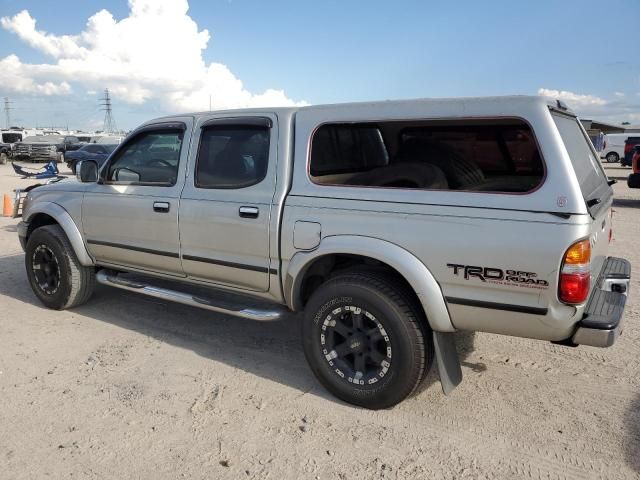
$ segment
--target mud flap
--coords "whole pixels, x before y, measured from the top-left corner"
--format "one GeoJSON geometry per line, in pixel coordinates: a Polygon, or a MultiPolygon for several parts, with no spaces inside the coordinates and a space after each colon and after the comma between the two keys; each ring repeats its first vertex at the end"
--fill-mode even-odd
{"type": "Polygon", "coordinates": [[[450,394],[456,386],[460,384],[462,380],[462,373],[459,359],[456,348],[454,333],[437,332],[433,331],[433,337],[436,359],[442,388],[445,395],[450,394]]]}

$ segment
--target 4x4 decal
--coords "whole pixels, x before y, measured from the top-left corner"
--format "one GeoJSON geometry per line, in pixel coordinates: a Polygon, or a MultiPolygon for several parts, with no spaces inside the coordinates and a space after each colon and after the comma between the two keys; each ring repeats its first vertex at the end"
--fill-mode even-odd
{"type": "Polygon", "coordinates": [[[483,282],[507,285],[514,285],[531,288],[547,288],[549,285],[548,281],[538,278],[538,273],[511,269],[504,270],[499,268],[456,264],[447,263],[447,267],[453,269],[453,274],[457,276],[462,275],[465,280],[478,279],[483,282]]]}

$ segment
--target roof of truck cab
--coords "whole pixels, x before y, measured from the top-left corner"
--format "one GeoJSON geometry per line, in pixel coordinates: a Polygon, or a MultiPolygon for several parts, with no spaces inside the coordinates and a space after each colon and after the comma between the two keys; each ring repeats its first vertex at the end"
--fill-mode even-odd
{"type": "Polygon", "coordinates": [[[512,110],[520,105],[542,104],[570,115],[576,115],[569,109],[558,101],[548,97],[519,95],[506,96],[468,97],[436,98],[426,98],[340,103],[285,107],[277,107],[245,108],[204,111],[179,114],[159,118],[154,120],[174,118],[182,115],[198,117],[216,114],[247,114],[274,113],[280,116],[289,116],[301,111],[309,111],[316,110],[320,111],[343,110],[352,108],[375,107],[384,107],[395,106],[399,107],[411,105],[415,107],[416,103],[423,104],[426,108],[430,105],[441,105],[449,103],[453,106],[465,105],[467,107],[479,106],[500,103],[512,110]]]}

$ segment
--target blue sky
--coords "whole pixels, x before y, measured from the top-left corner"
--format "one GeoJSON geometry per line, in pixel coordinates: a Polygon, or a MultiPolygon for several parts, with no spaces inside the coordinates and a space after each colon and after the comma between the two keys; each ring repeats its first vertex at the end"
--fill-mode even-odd
{"type": "MultiPolygon", "coordinates": [[[[45,41],[57,42],[62,35],[76,35],[85,30],[88,18],[105,8],[117,23],[131,15],[127,1],[56,0],[54,8],[49,0],[0,0],[0,17],[12,18],[24,9],[37,21],[36,32],[23,38],[5,25],[0,31],[0,63],[10,55],[17,55],[20,65],[11,64],[15,76],[0,73],[0,96],[10,96],[15,106],[14,117],[24,124],[66,123],[75,128],[98,126],[102,117],[96,105],[101,83],[113,89],[117,125],[128,129],[149,118],[194,106],[207,109],[207,91],[224,92],[214,97],[219,106],[238,106],[265,103],[263,92],[272,89],[282,94],[265,96],[270,101],[319,103],[397,98],[521,94],[536,94],[542,89],[557,92],[581,114],[607,120],[640,123],[640,74],[638,25],[640,2],[635,0],[594,1],[449,1],[445,2],[403,1],[333,1],[316,2],[227,0],[190,0],[188,13],[166,10],[146,23],[138,13],[140,35],[161,18],[173,17],[185,28],[159,28],[154,32],[174,42],[165,56],[154,52],[156,85],[147,78],[144,71],[131,65],[125,50],[121,78],[104,78],[100,67],[81,67],[70,76],[64,60],[80,61],[73,52],[55,54],[38,44],[42,31],[50,34],[45,41]],[[191,19],[199,32],[207,29],[210,39],[200,51],[191,19]],[[174,84],[171,69],[192,73],[193,85],[188,85],[189,75],[174,84]],[[232,78],[225,73],[204,72],[209,63],[225,65],[232,78]],[[183,61],[181,49],[199,52],[193,59],[183,61]],[[32,77],[33,83],[16,87],[18,77],[32,77]],[[133,85],[123,78],[146,77],[133,85]],[[45,89],[46,75],[51,75],[53,87],[45,89]],[[57,67],[48,74],[47,65],[57,67]],[[241,80],[242,90],[234,84],[241,80]]],[[[127,42],[135,59],[146,58],[145,47],[133,35],[127,42]]],[[[91,58],[109,54],[104,45],[94,55],[89,48],[91,58]]]]}

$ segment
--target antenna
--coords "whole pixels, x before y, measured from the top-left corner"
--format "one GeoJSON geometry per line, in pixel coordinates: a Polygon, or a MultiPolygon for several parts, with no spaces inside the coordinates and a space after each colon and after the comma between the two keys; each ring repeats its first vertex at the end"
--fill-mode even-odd
{"type": "Polygon", "coordinates": [[[14,109],[11,105],[12,105],[8,97],[4,97],[4,107],[5,117],[6,127],[8,130],[11,126],[11,122],[10,111],[14,109]]]}
{"type": "Polygon", "coordinates": [[[112,105],[109,90],[107,87],[104,91],[104,96],[100,100],[101,110],[105,110],[105,114],[103,126],[103,131],[106,133],[114,133],[116,130],[116,126],[115,121],[112,114],[112,105]]]}

